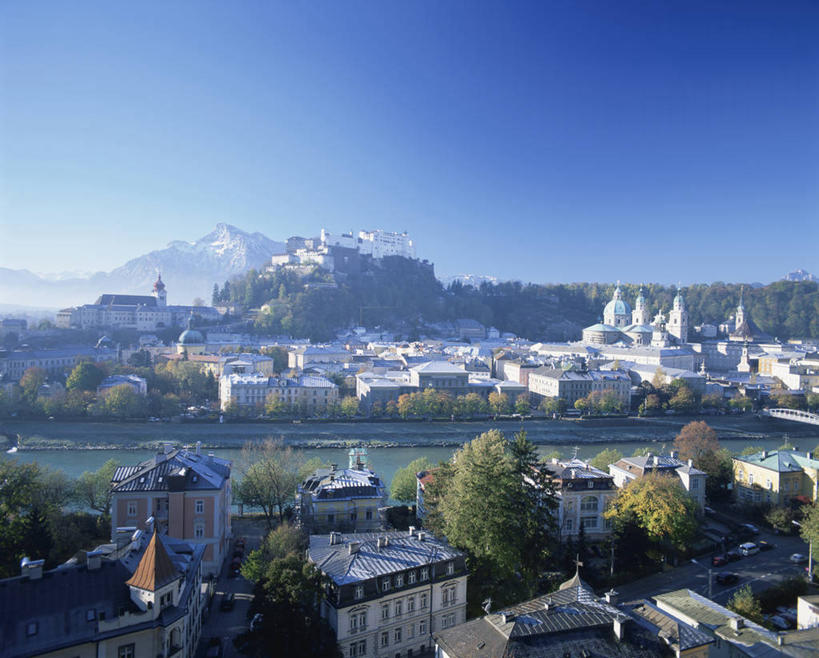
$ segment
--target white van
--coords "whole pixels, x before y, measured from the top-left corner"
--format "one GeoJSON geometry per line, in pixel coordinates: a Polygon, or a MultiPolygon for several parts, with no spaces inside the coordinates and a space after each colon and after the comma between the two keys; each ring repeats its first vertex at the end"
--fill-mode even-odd
{"type": "Polygon", "coordinates": [[[759,547],[755,543],[751,542],[747,542],[739,545],[739,550],[743,556],[750,556],[755,554],[759,552],[759,547]]]}

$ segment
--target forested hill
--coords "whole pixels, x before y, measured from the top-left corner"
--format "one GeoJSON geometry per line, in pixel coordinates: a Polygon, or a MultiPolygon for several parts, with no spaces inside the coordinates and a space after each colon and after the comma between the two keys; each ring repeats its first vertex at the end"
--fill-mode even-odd
{"type": "MultiPolygon", "coordinates": [[[[388,257],[379,261],[365,260],[362,273],[333,275],[317,268],[305,276],[279,269],[274,274],[252,270],[244,276],[214,287],[214,303],[240,303],[250,307],[266,307],[254,326],[262,333],[279,333],[321,341],[330,339],[337,330],[362,323],[367,327],[382,326],[395,331],[404,338],[415,338],[429,324],[471,317],[479,322],[533,340],[563,340],[580,338],[581,328],[600,320],[604,304],[611,298],[614,285],[593,283],[552,284],[486,283],[477,288],[456,282],[445,288],[435,277],[430,264],[398,257],[388,257]]],[[[744,284],[744,306],[762,330],[781,339],[819,336],[819,283],[780,281],[756,289],[744,284]]],[[[734,314],[743,285],[718,282],[685,287],[683,291],[690,316],[690,324],[720,323],[734,314]]],[[[643,288],[652,316],[661,309],[669,311],[676,289],[649,283],[643,288]]],[[[626,300],[632,305],[638,293],[639,284],[625,284],[620,286],[626,300]]]]}

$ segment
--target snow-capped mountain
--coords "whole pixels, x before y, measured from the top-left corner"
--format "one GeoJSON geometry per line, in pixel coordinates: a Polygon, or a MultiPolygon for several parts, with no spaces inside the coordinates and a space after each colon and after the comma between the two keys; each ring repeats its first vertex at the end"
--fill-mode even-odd
{"type": "Polygon", "coordinates": [[[0,269],[0,303],[62,307],[92,302],[102,293],[149,294],[159,271],[166,284],[169,304],[190,304],[197,296],[209,303],[214,283],[222,284],[226,280],[251,268],[265,266],[273,254],[285,252],[285,244],[270,239],[260,233],[247,233],[229,224],[219,223],[212,232],[193,242],[173,241],[165,248],[142,255],[109,272],[98,272],[90,276],[71,278],[48,278],[23,270],[0,269]]]}

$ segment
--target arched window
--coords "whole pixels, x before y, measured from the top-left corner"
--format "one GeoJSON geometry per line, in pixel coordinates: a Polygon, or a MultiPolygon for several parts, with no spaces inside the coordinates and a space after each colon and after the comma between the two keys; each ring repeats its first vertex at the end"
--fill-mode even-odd
{"type": "Polygon", "coordinates": [[[586,496],[581,499],[581,510],[586,512],[591,511],[597,511],[599,505],[597,497],[593,496],[586,496]]]}

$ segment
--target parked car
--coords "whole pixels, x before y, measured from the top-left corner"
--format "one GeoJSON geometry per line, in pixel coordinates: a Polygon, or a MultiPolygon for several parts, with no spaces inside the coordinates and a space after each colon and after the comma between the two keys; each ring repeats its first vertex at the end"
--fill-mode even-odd
{"type": "Polygon", "coordinates": [[[726,565],[728,561],[725,555],[717,555],[712,557],[712,567],[720,567],[726,565]]]}
{"type": "Polygon", "coordinates": [[[746,557],[759,553],[759,547],[755,543],[751,542],[747,542],[742,544],[738,547],[741,554],[746,557]]]}
{"type": "Polygon", "coordinates": [[[795,553],[790,556],[790,561],[799,564],[806,562],[808,559],[806,555],[799,553],[795,553]]]}
{"type": "Polygon", "coordinates": [[[220,638],[216,637],[213,637],[208,640],[206,655],[205,653],[206,658],[221,658],[223,652],[222,649],[222,642],[220,638]]]}
{"type": "Polygon", "coordinates": [[[263,615],[260,613],[256,613],[251,620],[249,626],[249,630],[252,632],[256,631],[259,625],[263,619],[263,615]]]}
{"type": "Polygon", "coordinates": [[[739,581],[739,575],[735,573],[731,572],[721,572],[716,577],[716,581],[721,585],[727,585],[735,583],[739,581]]]}
{"type": "Polygon", "coordinates": [[[742,527],[746,529],[750,532],[755,535],[759,534],[759,530],[754,524],[748,523],[744,523],[746,524],[742,524],[742,527]]]}
{"type": "Polygon", "coordinates": [[[220,610],[225,611],[229,611],[233,609],[235,604],[235,594],[231,592],[223,594],[222,599],[220,603],[220,610]]]}
{"type": "Polygon", "coordinates": [[[742,554],[737,550],[730,550],[725,553],[726,558],[729,562],[734,561],[740,560],[742,558],[742,554]]]}

